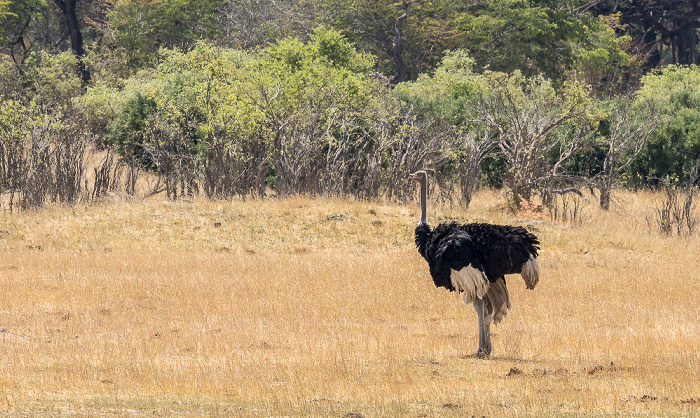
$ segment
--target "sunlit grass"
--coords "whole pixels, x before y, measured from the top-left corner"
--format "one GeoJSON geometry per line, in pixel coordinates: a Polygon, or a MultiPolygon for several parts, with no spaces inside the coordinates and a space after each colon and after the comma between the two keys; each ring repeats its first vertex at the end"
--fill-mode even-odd
{"type": "Polygon", "coordinates": [[[470,209],[430,205],[429,222],[450,218],[527,225],[540,237],[542,278],[536,290],[528,292],[519,276],[508,279],[513,307],[507,319],[495,329],[493,359],[484,361],[464,357],[477,349],[476,317],[472,309],[432,284],[426,265],[414,249],[413,238],[417,207],[336,199],[272,199],[220,202],[201,200],[173,203],[158,199],[107,202],[98,205],[50,208],[37,213],[3,214],[0,220],[0,409],[2,413],[55,414],[99,414],[290,415],[341,416],[351,411],[368,416],[679,414],[700,414],[700,324],[698,266],[700,238],[667,238],[651,230],[646,220],[657,196],[647,193],[618,195],[619,207],[607,213],[587,205],[581,225],[563,225],[505,212],[499,195],[486,191],[477,195],[470,209]]]}

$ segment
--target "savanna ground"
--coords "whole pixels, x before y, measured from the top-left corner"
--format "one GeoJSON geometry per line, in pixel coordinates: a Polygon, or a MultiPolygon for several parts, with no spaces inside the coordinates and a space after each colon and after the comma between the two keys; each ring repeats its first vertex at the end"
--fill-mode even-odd
{"type": "Polygon", "coordinates": [[[49,208],[42,211],[0,215],[0,415],[183,415],[442,416],[700,415],[700,288],[699,273],[700,237],[664,237],[646,222],[661,195],[617,193],[618,207],[607,213],[587,204],[581,224],[569,225],[551,222],[546,215],[509,215],[495,192],[479,192],[469,210],[430,203],[428,220],[434,225],[447,218],[527,225],[541,238],[541,280],[535,291],[528,291],[519,275],[508,278],[513,307],[508,318],[494,329],[492,359],[484,361],[465,356],[477,350],[477,322],[473,309],[432,284],[426,265],[415,250],[412,233],[418,217],[418,206],[307,198],[218,201],[113,200],[87,206],[49,208]]]}

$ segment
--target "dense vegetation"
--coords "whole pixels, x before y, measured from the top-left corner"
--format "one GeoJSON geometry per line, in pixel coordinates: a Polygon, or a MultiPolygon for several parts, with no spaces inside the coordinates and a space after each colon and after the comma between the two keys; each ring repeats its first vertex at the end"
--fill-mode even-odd
{"type": "Polygon", "coordinates": [[[466,206],[478,186],[505,187],[514,208],[538,192],[545,203],[567,188],[585,186],[598,191],[601,207],[608,209],[613,187],[695,186],[700,174],[700,73],[697,41],[700,6],[690,1],[616,0],[590,1],[508,0],[427,2],[288,0],[150,0],[146,1],[0,0],[0,191],[7,209],[39,207],[48,202],[73,202],[98,198],[111,190],[133,195],[138,174],[148,171],[158,175],[149,192],[165,191],[171,199],[199,193],[212,198],[266,194],[353,195],[362,198],[405,199],[412,195],[405,174],[420,167],[433,170],[441,191],[449,195],[458,188],[466,206]],[[97,149],[104,156],[88,174],[89,158],[97,149]],[[400,67],[391,51],[401,51],[400,67]]]}

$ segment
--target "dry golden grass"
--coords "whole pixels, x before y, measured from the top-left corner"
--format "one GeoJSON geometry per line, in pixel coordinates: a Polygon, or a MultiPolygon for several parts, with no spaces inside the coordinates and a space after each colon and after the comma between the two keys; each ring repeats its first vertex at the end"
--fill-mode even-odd
{"type": "Polygon", "coordinates": [[[477,349],[477,328],[474,310],[432,284],[426,265],[414,249],[413,238],[417,207],[323,199],[256,200],[225,202],[115,201],[93,206],[51,208],[37,213],[0,215],[0,414],[11,415],[289,415],[342,416],[351,412],[365,416],[564,415],[700,415],[700,293],[699,268],[700,238],[668,238],[649,231],[645,218],[654,204],[654,194],[621,194],[619,208],[607,213],[587,206],[583,224],[571,227],[506,215],[496,194],[482,191],[468,211],[431,205],[428,220],[434,225],[447,218],[531,225],[541,239],[542,277],[537,289],[528,292],[519,276],[508,279],[513,307],[508,318],[494,330],[494,358],[485,361],[464,357],[477,349]]]}

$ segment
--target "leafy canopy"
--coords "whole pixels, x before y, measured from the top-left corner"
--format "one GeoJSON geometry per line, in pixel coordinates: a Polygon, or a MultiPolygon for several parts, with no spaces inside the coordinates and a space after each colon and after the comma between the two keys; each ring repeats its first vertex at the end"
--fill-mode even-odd
{"type": "Polygon", "coordinates": [[[630,178],[654,185],[667,176],[683,181],[687,180],[691,168],[700,157],[700,67],[670,65],[659,71],[642,77],[642,87],[638,90],[637,101],[650,103],[662,117],[661,126],[655,132],[644,151],[631,167],[630,178]]]}

